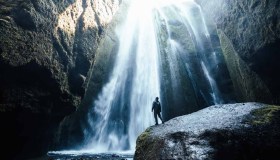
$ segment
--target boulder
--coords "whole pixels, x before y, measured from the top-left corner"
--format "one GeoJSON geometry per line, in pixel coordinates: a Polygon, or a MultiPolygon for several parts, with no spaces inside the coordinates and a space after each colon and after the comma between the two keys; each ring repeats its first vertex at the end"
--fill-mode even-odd
{"type": "Polygon", "coordinates": [[[280,107],[258,103],[239,103],[235,104],[214,105],[191,114],[178,117],[172,119],[163,124],[156,126],[152,126],[149,128],[138,137],[135,155],[135,160],[148,159],[231,159],[273,159],[273,156],[277,156],[280,150],[280,130],[279,123],[280,107]]]}

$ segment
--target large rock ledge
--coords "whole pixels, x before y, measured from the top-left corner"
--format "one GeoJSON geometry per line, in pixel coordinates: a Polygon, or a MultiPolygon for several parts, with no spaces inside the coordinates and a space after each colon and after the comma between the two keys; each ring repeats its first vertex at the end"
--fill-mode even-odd
{"type": "Polygon", "coordinates": [[[272,157],[277,155],[280,150],[280,127],[279,123],[280,107],[258,103],[240,103],[236,104],[215,105],[191,114],[172,119],[164,124],[157,126],[153,126],[148,129],[138,137],[135,155],[135,160],[142,159],[273,159],[272,157]]]}

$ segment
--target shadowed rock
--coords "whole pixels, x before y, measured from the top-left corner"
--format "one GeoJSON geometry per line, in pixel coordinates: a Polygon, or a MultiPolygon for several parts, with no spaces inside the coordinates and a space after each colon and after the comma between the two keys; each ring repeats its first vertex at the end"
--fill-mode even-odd
{"type": "Polygon", "coordinates": [[[195,0],[200,4],[203,11],[207,18],[215,23],[217,28],[219,31],[219,36],[226,63],[229,70],[238,102],[256,101],[266,103],[280,104],[280,87],[279,83],[280,77],[278,73],[280,66],[278,62],[279,57],[280,29],[280,9],[279,11],[280,1],[256,0],[247,1],[237,0],[195,0]]]}
{"type": "Polygon", "coordinates": [[[88,78],[88,73],[95,57],[95,52],[104,29],[110,22],[121,1],[102,0],[102,4],[100,1],[80,0],[51,1],[37,0],[20,0],[8,1],[0,0],[0,108],[1,142],[5,147],[1,158],[8,159],[23,159],[42,155],[50,148],[52,148],[51,142],[54,136],[54,132],[63,118],[76,110],[84,95],[86,88],[85,82],[88,78]]]}

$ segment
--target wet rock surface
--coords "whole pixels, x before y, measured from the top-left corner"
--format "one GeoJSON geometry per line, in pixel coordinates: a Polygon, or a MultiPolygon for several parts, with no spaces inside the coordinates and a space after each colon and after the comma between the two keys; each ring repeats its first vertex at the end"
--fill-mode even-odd
{"type": "Polygon", "coordinates": [[[236,104],[218,105],[212,106],[191,114],[174,118],[158,126],[153,126],[148,129],[138,137],[135,155],[134,159],[269,159],[278,154],[280,150],[279,140],[280,136],[279,120],[280,108],[279,106],[274,106],[257,103],[238,103],[236,104]]]}

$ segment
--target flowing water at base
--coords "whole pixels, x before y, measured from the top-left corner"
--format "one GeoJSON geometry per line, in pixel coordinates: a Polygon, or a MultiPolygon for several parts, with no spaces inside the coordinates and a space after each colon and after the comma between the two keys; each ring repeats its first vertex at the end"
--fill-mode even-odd
{"type": "Polygon", "coordinates": [[[52,151],[47,154],[49,160],[133,160],[134,153],[124,152],[112,153],[114,152],[102,153],[92,153],[92,151],[52,151]]]}

